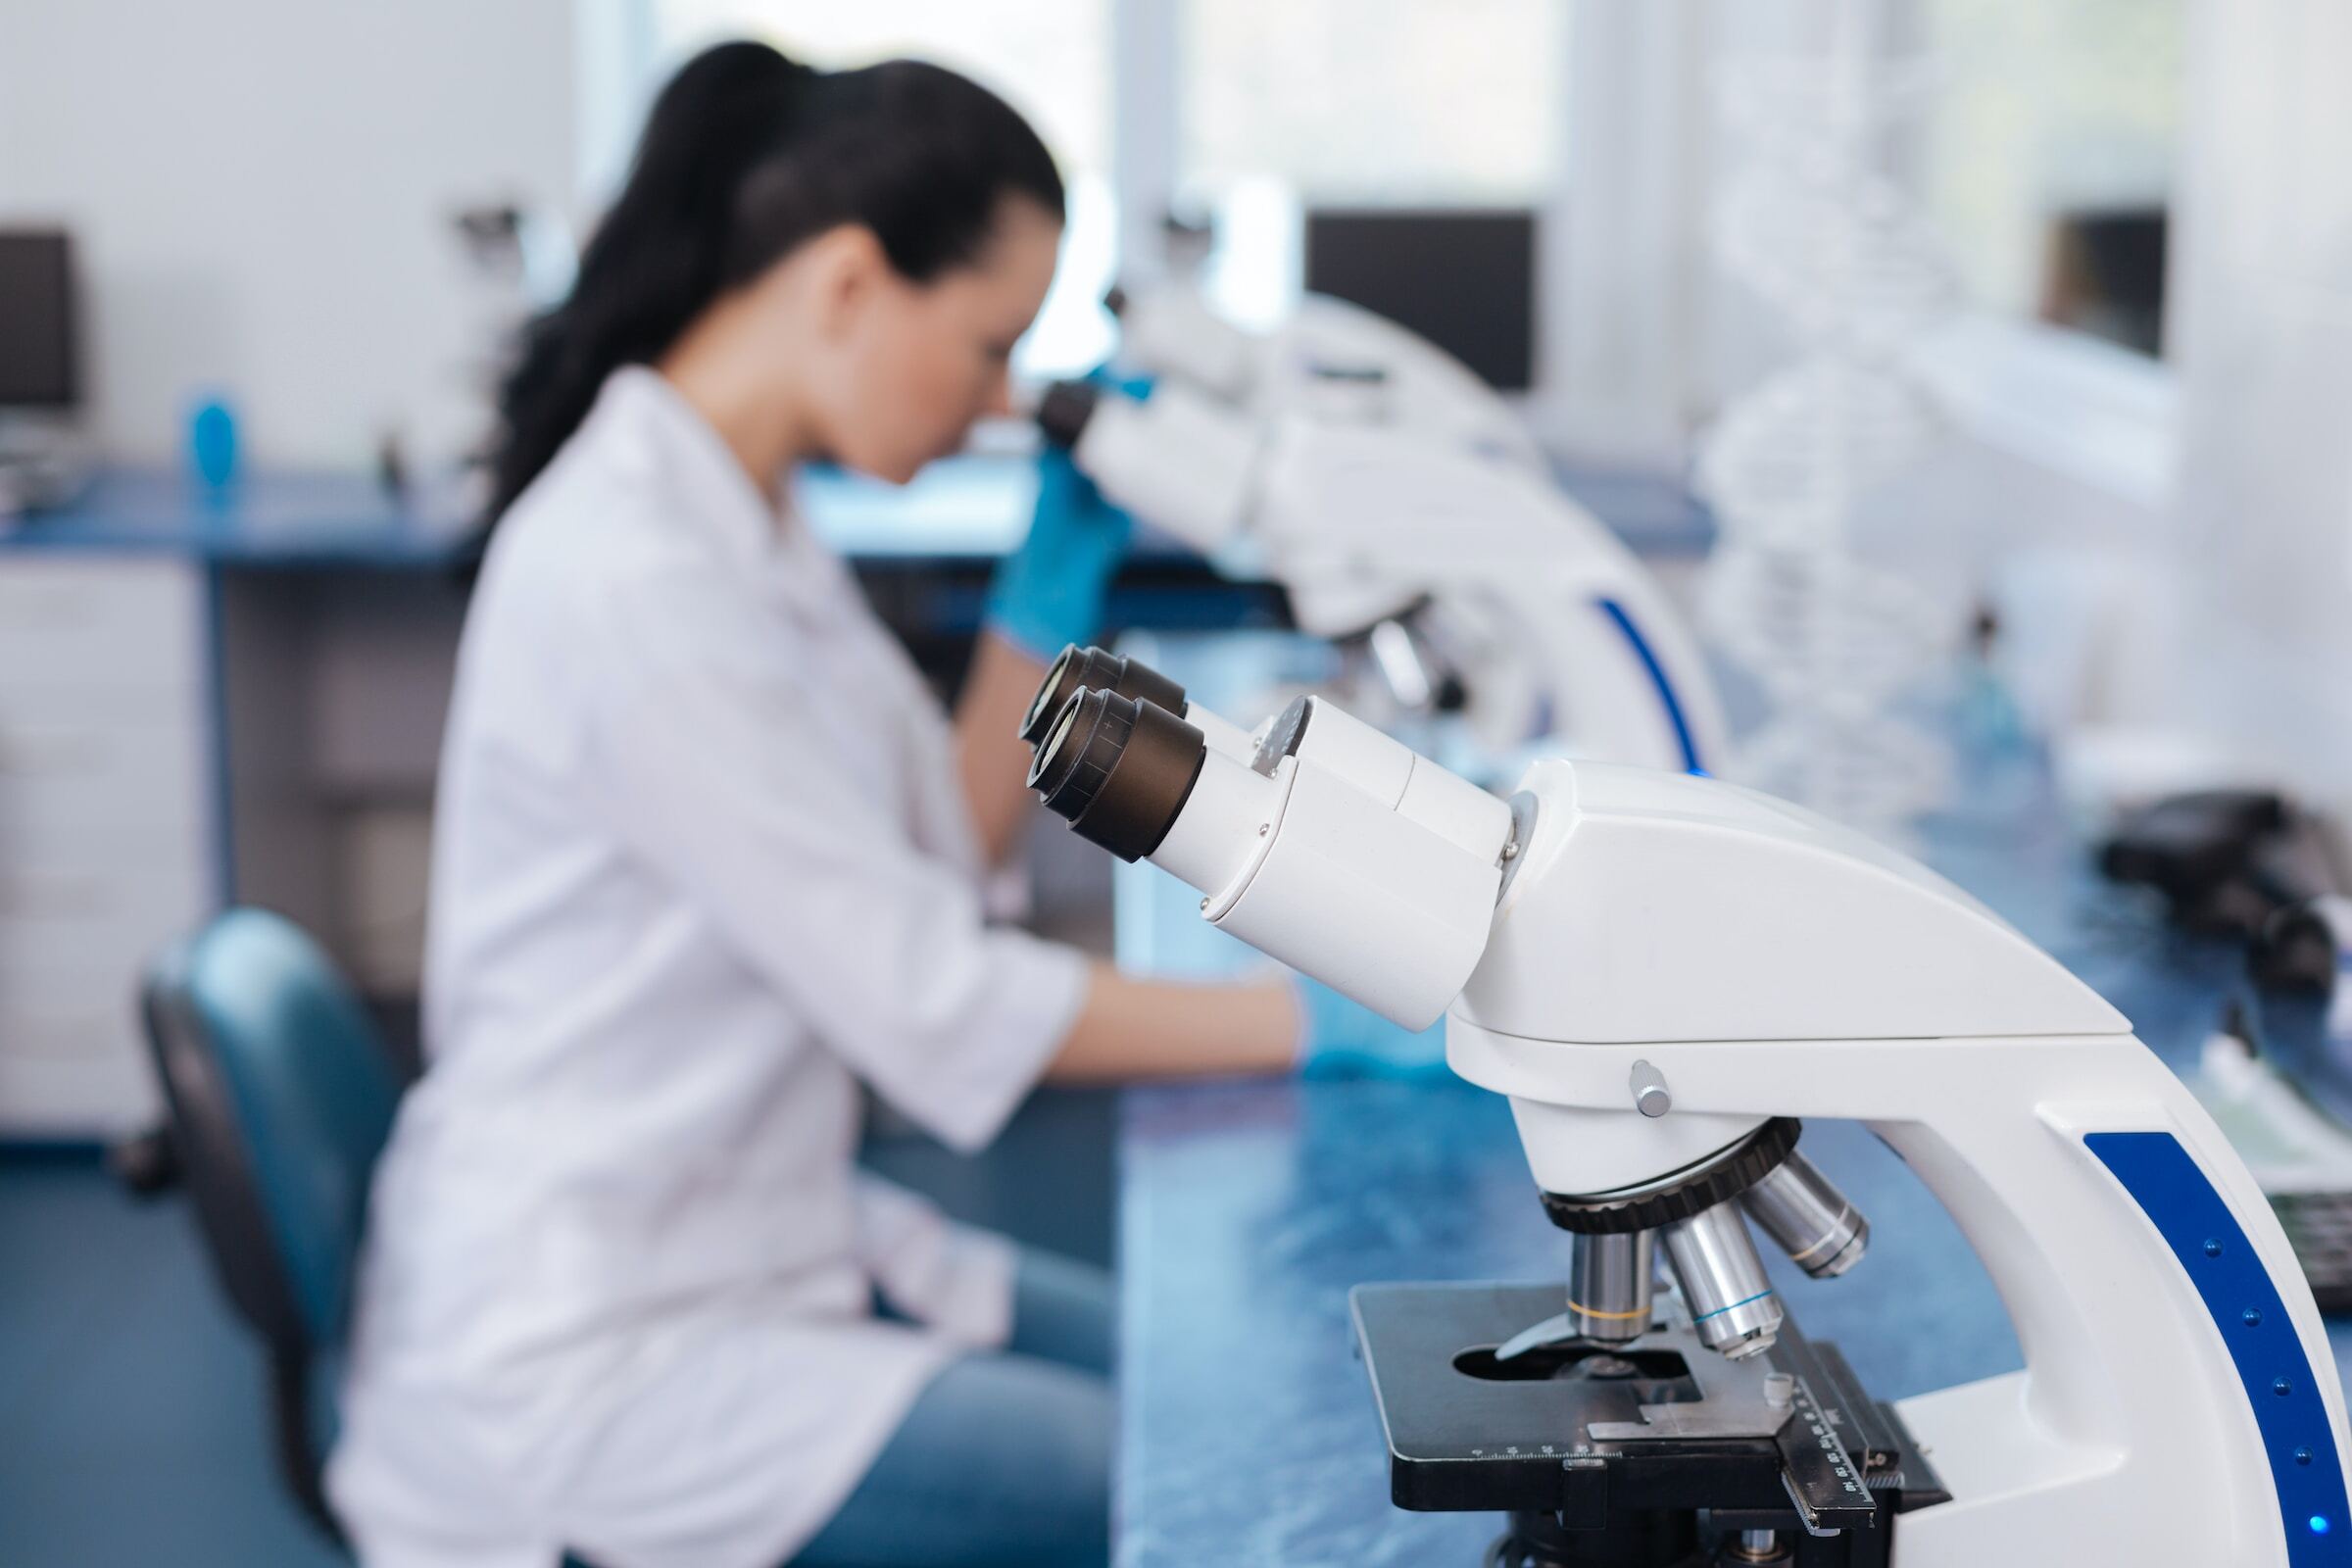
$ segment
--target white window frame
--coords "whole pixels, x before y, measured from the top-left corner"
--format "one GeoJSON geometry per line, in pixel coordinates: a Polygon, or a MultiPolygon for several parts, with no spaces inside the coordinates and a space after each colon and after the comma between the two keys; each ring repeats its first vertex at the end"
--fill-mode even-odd
{"type": "MultiPolygon", "coordinates": [[[[1539,327],[1529,416],[1548,443],[1593,461],[1676,470],[1693,419],[1708,411],[1702,298],[1714,275],[1705,247],[1707,186],[1705,122],[1710,28],[1705,8],[1691,0],[1561,0],[1574,6],[1559,122],[1562,177],[1540,207],[1539,327]],[[1573,223],[1613,237],[1608,247],[1575,246],[1573,223]]],[[[2140,505],[2160,508],[2171,496],[2178,386],[2172,369],[2081,333],[1980,312],[1922,346],[1919,365],[1966,435],[2140,505]]],[[[1120,270],[1147,281],[1163,260],[1159,225],[1179,186],[1182,141],[1183,0],[1103,0],[1109,6],[1112,180],[1120,203],[1120,270]]],[[[657,0],[574,0],[579,197],[584,212],[601,205],[618,180],[636,119],[650,94],[657,0]]]]}

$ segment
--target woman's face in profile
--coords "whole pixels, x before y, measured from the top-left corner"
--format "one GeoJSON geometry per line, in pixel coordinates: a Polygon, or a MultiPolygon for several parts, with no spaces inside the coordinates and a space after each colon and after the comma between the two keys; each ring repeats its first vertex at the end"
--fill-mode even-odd
{"type": "Polygon", "coordinates": [[[1008,363],[1013,345],[1034,319],[1052,281],[1062,224],[1041,205],[1024,197],[1007,195],[1001,205],[990,239],[974,261],[918,284],[888,270],[846,327],[847,339],[830,358],[837,369],[820,393],[826,445],[837,462],[894,483],[905,483],[929,463],[961,447],[973,423],[984,416],[1009,413],[1008,363]]]}

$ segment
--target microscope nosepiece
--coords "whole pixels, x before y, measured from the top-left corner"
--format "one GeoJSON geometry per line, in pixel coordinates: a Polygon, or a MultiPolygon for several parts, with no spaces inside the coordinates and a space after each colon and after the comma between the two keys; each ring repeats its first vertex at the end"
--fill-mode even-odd
{"type": "Polygon", "coordinates": [[[1849,1270],[1867,1249],[1869,1230],[1867,1220],[1827,1178],[1802,1155],[1794,1152],[1740,1197],[1748,1215],[1809,1275],[1816,1278],[1836,1277],[1849,1270]]]}
{"type": "Polygon", "coordinates": [[[1034,749],[1041,743],[1070,698],[1085,690],[1108,690],[1133,701],[1148,701],[1181,718],[1186,712],[1187,697],[1183,688],[1138,661],[1126,659],[1096,647],[1082,647],[1066,645],[1046,675],[1021,723],[1019,737],[1034,749]]]}
{"type": "Polygon", "coordinates": [[[1591,1243],[1654,1229],[1701,1342],[1729,1358],[1740,1359],[1771,1348],[1785,1315],[1742,1216],[1741,1199],[1790,1159],[1802,1126],[1795,1118],[1774,1117],[1696,1164],[1642,1186],[1584,1196],[1539,1193],[1552,1222],[1576,1234],[1578,1277],[1572,1281],[1571,1317],[1588,1298],[1575,1293],[1585,1274],[1594,1273],[1609,1254],[1592,1248],[1591,1243]]]}
{"type": "Polygon", "coordinates": [[[1134,861],[1156,850],[1182,811],[1207,755],[1202,733],[1151,701],[1136,701],[1109,690],[1080,690],[1064,703],[1034,757],[1027,781],[1053,811],[1068,820],[1075,831],[1124,859],[1134,861]]]}

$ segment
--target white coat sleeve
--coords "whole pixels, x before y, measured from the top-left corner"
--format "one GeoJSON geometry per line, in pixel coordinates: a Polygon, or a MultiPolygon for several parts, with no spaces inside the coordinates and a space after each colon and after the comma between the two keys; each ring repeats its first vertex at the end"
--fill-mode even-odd
{"type": "Polygon", "coordinates": [[[1077,951],[987,923],[979,890],[963,870],[917,848],[890,806],[863,793],[848,762],[831,754],[779,628],[724,593],[713,595],[691,581],[636,583],[609,605],[594,757],[620,841],[702,909],[724,940],[808,1018],[819,1038],[891,1103],[950,1145],[967,1152],[989,1143],[1057,1051],[1083,1004],[1087,965],[1077,951]]]}

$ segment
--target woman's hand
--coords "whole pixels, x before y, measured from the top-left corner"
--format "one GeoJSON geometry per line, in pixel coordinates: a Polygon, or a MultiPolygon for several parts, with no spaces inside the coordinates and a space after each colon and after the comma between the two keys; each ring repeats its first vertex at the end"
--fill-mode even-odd
{"type": "Polygon", "coordinates": [[[1003,864],[1020,840],[1022,827],[1031,818],[1033,798],[1025,787],[1031,753],[1017,732],[1047,669],[1045,665],[990,628],[982,630],[955,712],[956,761],[960,786],[987,864],[1003,864]]]}
{"type": "Polygon", "coordinates": [[[1133,524],[1127,514],[1105,502],[1064,452],[1050,449],[1038,459],[1038,495],[1025,541],[1001,564],[991,589],[984,629],[955,713],[959,773],[965,800],[989,864],[1001,863],[1018,841],[1029,810],[1026,778],[1030,755],[1015,733],[1049,662],[1068,644],[1088,645],[1099,635],[1109,582],[1126,551],[1133,524]]]}
{"type": "Polygon", "coordinates": [[[1429,1080],[1447,1078],[1442,1021],[1416,1033],[1403,1029],[1319,983],[1287,972],[1242,983],[1204,984],[1140,979],[1100,963],[1094,967],[1084,1006],[1047,1075],[1058,1081],[1121,1081],[1133,1079],[1298,1073],[1309,1078],[1376,1078],[1429,1080]]]}
{"type": "Polygon", "coordinates": [[[1302,1022],[1299,999],[1287,979],[1274,977],[1239,983],[1192,983],[1139,978],[1124,974],[1106,962],[1094,963],[1084,1005],[1046,1076],[1060,1082],[1115,1082],[1142,1079],[1283,1074],[1294,1070],[1299,1058],[1302,1022]]]}

